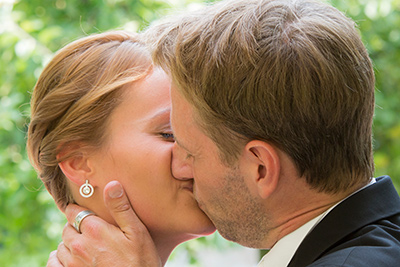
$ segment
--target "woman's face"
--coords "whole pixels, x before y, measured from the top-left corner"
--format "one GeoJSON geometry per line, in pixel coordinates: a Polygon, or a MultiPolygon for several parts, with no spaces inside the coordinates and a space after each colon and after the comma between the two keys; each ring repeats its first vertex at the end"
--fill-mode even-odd
{"type": "MultiPolygon", "coordinates": [[[[170,82],[166,74],[161,69],[156,69],[148,77],[123,89],[122,101],[111,115],[109,123],[107,140],[103,148],[90,155],[89,160],[94,171],[92,179],[96,186],[97,196],[101,195],[105,185],[112,180],[118,180],[123,186],[136,213],[149,230],[153,238],[165,238],[185,240],[195,236],[212,233],[215,229],[211,222],[199,208],[192,192],[193,180],[183,181],[174,179],[171,174],[171,150],[174,143],[170,123],[170,101],[169,90],[170,82]]],[[[93,209],[101,217],[112,223],[114,222],[101,200],[94,203],[88,203],[88,208],[93,209]]]]}

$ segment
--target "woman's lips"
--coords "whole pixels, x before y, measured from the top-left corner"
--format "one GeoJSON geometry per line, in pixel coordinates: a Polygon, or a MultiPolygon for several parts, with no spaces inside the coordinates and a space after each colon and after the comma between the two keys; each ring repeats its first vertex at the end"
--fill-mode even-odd
{"type": "Polygon", "coordinates": [[[192,180],[190,181],[185,181],[183,186],[181,187],[184,189],[189,191],[193,193],[193,182],[192,180]]]}

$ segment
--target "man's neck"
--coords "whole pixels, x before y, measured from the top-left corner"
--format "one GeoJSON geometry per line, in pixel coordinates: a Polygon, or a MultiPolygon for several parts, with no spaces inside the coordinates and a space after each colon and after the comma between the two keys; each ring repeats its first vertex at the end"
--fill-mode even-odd
{"type": "Polygon", "coordinates": [[[353,187],[346,191],[336,194],[332,194],[322,193],[308,187],[308,185],[302,184],[304,185],[290,186],[288,191],[286,189],[286,195],[283,194],[279,197],[279,191],[275,203],[278,203],[271,209],[275,211],[273,217],[274,218],[272,227],[270,228],[266,239],[263,245],[266,248],[271,248],[278,240],[291,233],[309,221],[325,212],[334,205],[353,193],[354,192],[363,187],[363,185],[353,187]]]}
{"type": "Polygon", "coordinates": [[[268,242],[266,242],[266,247],[272,248],[274,244],[285,236],[291,233],[303,225],[326,211],[337,202],[328,203],[317,207],[312,208],[307,211],[301,211],[297,213],[293,213],[291,216],[287,216],[275,225],[275,227],[270,230],[270,234],[268,236],[268,242]]]}

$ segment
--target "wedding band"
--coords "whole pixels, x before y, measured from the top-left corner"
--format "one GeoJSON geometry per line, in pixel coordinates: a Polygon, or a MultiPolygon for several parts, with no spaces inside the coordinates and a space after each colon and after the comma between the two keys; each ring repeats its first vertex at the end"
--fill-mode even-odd
{"type": "Polygon", "coordinates": [[[85,210],[80,212],[79,212],[75,218],[73,225],[73,226],[79,234],[80,232],[81,234],[80,227],[80,226],[84,218],[91,215],[95,215],[95,213],[89,210],[85,210]]]}

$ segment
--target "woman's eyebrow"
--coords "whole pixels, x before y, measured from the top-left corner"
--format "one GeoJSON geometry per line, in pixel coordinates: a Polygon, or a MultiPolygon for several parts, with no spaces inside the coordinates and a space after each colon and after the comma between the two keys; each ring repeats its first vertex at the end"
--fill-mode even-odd
{"type": "Polygon", "coordinates": [[[155,120],[161,117],[168,116],[168,117],[170,116],[171,108],[169,107],[164,109],[163,109],[159,111],[150,118],[151,120],[155,120]]]}

